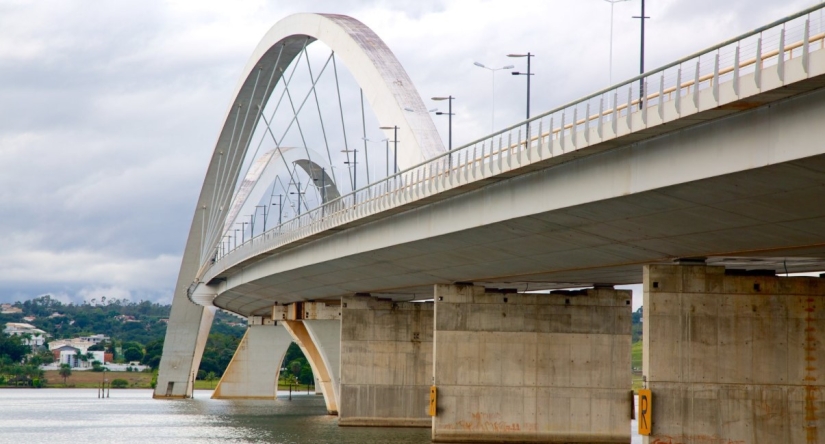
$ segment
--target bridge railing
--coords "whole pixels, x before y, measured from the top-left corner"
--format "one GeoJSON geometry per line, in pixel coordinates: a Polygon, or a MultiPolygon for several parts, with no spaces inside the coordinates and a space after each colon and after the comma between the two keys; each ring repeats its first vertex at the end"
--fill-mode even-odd
{"type": "Polygon", "coordinates": [[[508,127],[357,190],[297,216],[222,255],[214,254],[213,273],[263,253],[313,235],[390,209],[403,207],[430,196],[494,177],[507,177],[507,172],[574,152],[595,143],[615,138],[621,131],[635,131],[634,124],[641,116],[642,127],[663,123],[665,104],[672,102],[680,116],[698,111],[700,95],[711,89],[714,100],[719,103],[720,85],[731,82],[738,96],[741,77],[750,76],[757,89],[761,88],[763,68],[774,66],[781,80],[784,75],[784,65],[790,60],[802,57],[802,67],[807,70],[810,52],[825,49],[825,25],[822,12],[825,5],[818,5],[638,76],[508,127]]]}

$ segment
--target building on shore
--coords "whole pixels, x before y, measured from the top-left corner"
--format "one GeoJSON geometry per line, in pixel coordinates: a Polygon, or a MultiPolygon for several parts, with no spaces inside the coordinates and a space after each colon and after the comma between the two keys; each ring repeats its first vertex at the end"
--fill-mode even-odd
{"type": "Polygon", "coordinates": [[[43,330],[39,329],[32,325],[27,323],[20,323],[10,322],[5,324],[4,333],[8,335],[12,335],[21,336],[24,344],[29,346],[34,349],[45,345],[46,338],[50,335],[43,330]]]}

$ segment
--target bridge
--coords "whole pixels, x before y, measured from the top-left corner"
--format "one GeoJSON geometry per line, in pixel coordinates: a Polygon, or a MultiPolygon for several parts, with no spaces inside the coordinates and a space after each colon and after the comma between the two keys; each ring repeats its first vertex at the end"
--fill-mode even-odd
{"type": "Polygon", "coordinates": [[[424,105],[402,67],[379,37],[354,18],[304,13],[283,19],[264,37],[243,72],[220,132],[194,215],[175,292],[155,398],[189,397],[214,313],[219,308],[248,318],[250,327],[214,395],[221,398],[274,398],[282,357],[290,341],[298,342],[311,364],[330,414],[338,414],[340,425],[431,427],[436,442],[630,442],[628,422],[637,410],[630,391],[630,292],[614,285],[644,284],[644,379],[654,401],[640,421],[653,425],[644,442],[821,442],[825,419],[825,348],[825,279],[788,275],[825,269],[825,34],[818,5],[454,149],[445,150],[424,105]],[[320,73],[333,71],[339,115],[325,119],[318,94],[321,75],[312,72],[308,49],[320,42],[331,50],[320,73]],[[361,150],[348,144],[344,98],[360,95],[361,150]],[[370,105],[385,142],[369,150],[366,104],[370,105]],[[290,92],[299,63],[309,66],[305,97],[290,92]],[[320,126],[301,129],[300,111],[315,100],[320,126]],[[348,68],[358,93],[340,89],[338,58],[348,68]],[[347,175],[336,175],[333,151],[346,153],[347,175]],[[332,144],[329,123],[340,117],[344,137],[332,144]],[[297,127],[301,136],[288,144],[286,135],[297,127]],[[289,103],[287,117],[276,117],[282,103],[289,103]],[[258,155],[265,140],[274,149],[258,155]]]}

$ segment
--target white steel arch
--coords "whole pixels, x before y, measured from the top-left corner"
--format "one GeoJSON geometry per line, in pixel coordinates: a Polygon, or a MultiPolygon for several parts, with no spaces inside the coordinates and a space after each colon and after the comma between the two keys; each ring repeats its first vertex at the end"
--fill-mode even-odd
{"type": "MultiPolygon", "coordinates": [[[[191,395],[194,374],[198,367],[213,316],[213,308],[205,308],[188,301],[187,290],[203,267],[208,266],[209,257],[219,241],[221,230],[215,230],[216,236],[208,236],[208,226],[221,225],[227,216],[246,151],[262,110],[283,72],[308,44],[316,40],[325,43],[347,67],[363,91],[381,126],[398,127],[398,166],[403,170],[445,151],[436,129],[421,99],[404,69],[383,41],[369,28],[353,18],[341,15],[304,13],[292,15],[275,24],[257,46],[244,69],[234,92],[208,168],[188,237],[176,286],[154,397],[185,397],[191,395]]],[[[390,139],[394,136],[391,130],[386,133],[390,139]]]]}

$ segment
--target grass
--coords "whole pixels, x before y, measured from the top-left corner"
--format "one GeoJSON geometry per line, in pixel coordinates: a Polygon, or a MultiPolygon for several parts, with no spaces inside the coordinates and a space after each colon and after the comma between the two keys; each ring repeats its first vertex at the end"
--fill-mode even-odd
{"type": "MultiPolygon", "coordinates": [[[[200,380],[196,380],[194,388],[197,390],[212,390],[216,388],[218,384],[219,379],[212,381],[200,380]]],[[[307,385],[292,385],[292,392],[306,392],[308,387],[307,385]]],[[[279,385],[278,390],[286,391],[290,390],[288,385],[279,385]]],[[[309,385],[310,392],[314,392],[314,385],[309,385]]]]}
{"type": "Polygon", "coordinates": [[[45,372],[45,377],[48,382],[47,388],[60,388],[64,387],[75,388],[98,388],[105,377],[110,382],[115,379],[124,379],[129,381],[129,388],[151,388],[152,373],[136,372],[121,372],[111,371],[103,372],[81,371],[73,371],[71,376],[66,379],[66,384],[63,383],[63,379],[56,370],[50,370],[45,372]]]}
{"type": "Polygon", "coordinates": [[[643,345],[641,340],[632,344],[631,351],[631,367],[635,369],[640,369],[637,371],[641,371],[642,363],[643,345]]]}
{"type": "Polygon", "coordinates": [[[643,345],[642,341],[637,341],[632,344],[631,349],[631,366],[633,370],[632,373],[632,390],[637,393],[639,389],[643,388],[642,375],[642,370],[641,372],[642,365],[643,345]]]}

